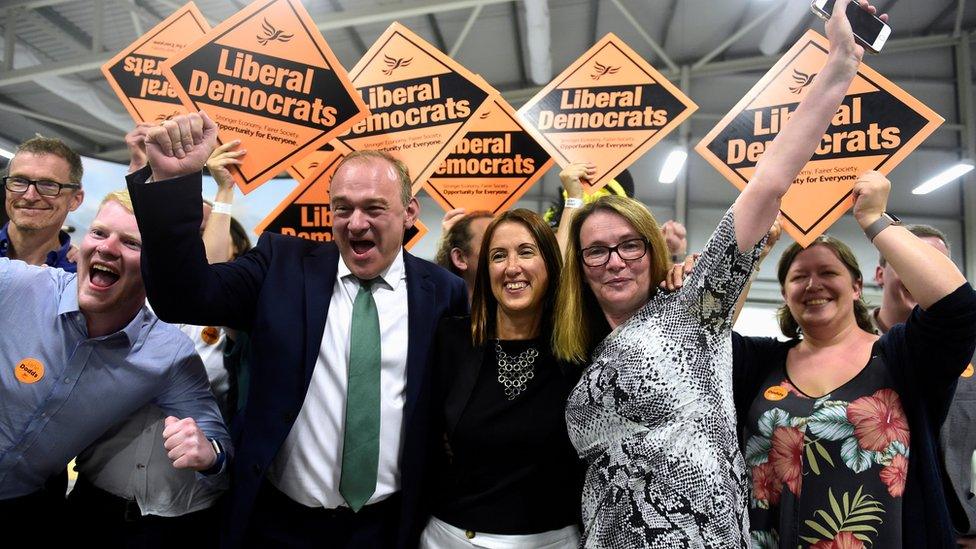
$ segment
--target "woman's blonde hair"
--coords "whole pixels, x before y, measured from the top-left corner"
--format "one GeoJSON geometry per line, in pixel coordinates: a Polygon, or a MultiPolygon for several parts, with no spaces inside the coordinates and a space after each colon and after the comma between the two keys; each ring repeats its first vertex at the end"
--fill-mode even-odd
{"type": "MultiPolygon", "coordinates": [[[[863,284],[863,277],[856,257],[852,250],[842,241],[829,235],[820,235],[805,249],[795,242],[782,253],[777,268],[777,277],[782,291],[784,290],[787,276],[790,268],[797,257],[801,252],[814,246],[822,246],[832,251],[846,269],[854,281],[861,285],[863,284]]],[[[777,311],[777,320],[782,333],[787,337],[793,339],[799,338],[802,331],[799,324],[785,302],[777,311]]],[[[861,329],[870,333],[876,333],[867,304],[863,299],[863,291],[860,296],[854,300],[853,309],[856,322],[861,329]]]]}
{"type": "Polygon", "coordinates": [[[654,296],[659,283],[663,281],[671,265],[670,255],[659,224],[643,204],[631,198],[607,195],[587,204],[580,209],[571,222],[569,239],[556,302],[556,317],[553,335],[553,347],[555,356],[561,360],[577,363],[586,362],[593,349],[610,331],[605,315],[588,283],[581,258],[581,227],[590,215],[601,210],[616,214],[625,219],[648,244],[647,254],[650,259],[648,297],[654,296]]]}

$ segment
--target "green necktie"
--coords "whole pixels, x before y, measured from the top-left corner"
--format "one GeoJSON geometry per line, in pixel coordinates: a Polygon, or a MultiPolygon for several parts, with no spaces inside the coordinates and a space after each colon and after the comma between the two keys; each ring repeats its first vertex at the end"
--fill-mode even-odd
{"type": "Polygon", "coordinates": [[[361,280],[359,291],[354,301],[351,326],[347,392],[341,475],[339,491],[353,511],[359,511],[375,492],[379,453],[381,340],[377,308],[370,289],[375,280],[361,280]]]}

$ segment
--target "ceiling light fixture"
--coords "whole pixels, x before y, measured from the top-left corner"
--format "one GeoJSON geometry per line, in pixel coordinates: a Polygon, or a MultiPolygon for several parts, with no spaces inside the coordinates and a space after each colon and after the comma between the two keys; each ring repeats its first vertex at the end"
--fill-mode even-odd
{"type": "Polygon", "coordinates": [[[665,160],[659,176],[659,182],[667,184],[673,183],[684,166],[688,155],[684,148],[678,147],[671,151],[665,160]]]}
{"type": "Polygon", "coordinates": [[[966,174],[974,169],[974,162],[967,160],[954,165],[913,189],[912,193],[916,195],[922,195],[927,194],[941,187],[966,174]]]}

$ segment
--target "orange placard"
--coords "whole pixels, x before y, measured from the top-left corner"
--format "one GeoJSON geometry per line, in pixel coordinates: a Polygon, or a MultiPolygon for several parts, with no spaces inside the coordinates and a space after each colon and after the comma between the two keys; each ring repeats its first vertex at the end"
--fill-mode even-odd
{"type": "Polygon", "coordinates": [[[578,162],[593,162],[596,166],[596,175],[583,189],[588,193],[598,190],[677,127],[697,109],[697,105],[621,40],[611,33],[605,36],[520,109],[518,113],[527,128],[562,167],[578,162]]]}
{"type": "MultiPolygon", "coordinates": [[[[332,155],[309,175],[301,179],[299,185],[264,219],[255,228],[255,233],[259,234],[266,231],[323,242],[328,242],[333,240],[329,188],[332,176],[341,161],[351,150],[337,142],[332,155]]],[[[427,227],[418,219],[413,226],[404,234],[404,246],[409,249],[423,238],[428,231],[427,227]]]]}
{"type": "Polygon", "coordinates": [[[240,166],[232,166],[230,171],[242,192],[247,193],[284,170],[295,161],[313,151],[366,116],[366,108],[343,69],[299,0],[256,0],[163,64],[163,73],[175,88],[185,108],[189,110],[205,110],[220,127],[218,140],[221,144],[238,138],[248,152],[240,166]]]}
{"type": "Polygon", "coordinates": [[[464,136],[428,181],[424,188],[444,210],[464,207],[467,211],[486,210],[494,214],[509,209],[549,170],[553,163],[548,153],[522,126],[514,109],[501,96],[493,96],[489,108],[475,119],[464,136]]]}
{"type": "Polygon", "coordinates": [[[102,73],[129,113],[136,122],[159,122],[186,112],[175,90],[160,72],[162,63],[191,43],[205,35],[211,28],[193,2],[189,2],[157,25],[101,67],[102,73]]]}
{"type": "Polygon", "coordinates": [[[379,38],[350,72],[353,82],[368,105],[371,115],[337,139],[352,150],[377,149],[387,151],[407,165],[413,182],[412,190],[415,195],[465,133],[469,123],[488,107],[488,99],[493,91],[482,86],[481,79],[405,27],[395,21],[379,38]]]}
{"type": "MultiPolygon", "coordinates": [[[[811,160],[800,172],[782,201],[781,211],[785,220],[784,227],[798,243],[805,247],[826,230],[853,205],[852,190],[859,176],[866,171],[875,170],[887,174],[924,141],[943,121],[942,117],[874,70],[861,64],[844,100],[811,160]]],[[[786,53],[696,147],[698,152],[740,190],[744,189],[765,149],[784,125],[826,62],[829,44],[826,38],[811,29],[786,53]]]]}
{"type": "Polygon", "coordinates": [[[297,181],[301,183],[306,181],[307,178],[317,171],[318,167],[331,161],[333,157],[338,154],[334,140],[321,145],[318,150],[310,152],[298,160],[288,167],[288,173],[297,181]]]}

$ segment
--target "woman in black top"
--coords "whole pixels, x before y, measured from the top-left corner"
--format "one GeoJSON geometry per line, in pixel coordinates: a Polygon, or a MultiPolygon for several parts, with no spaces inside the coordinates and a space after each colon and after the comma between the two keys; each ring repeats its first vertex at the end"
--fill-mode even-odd
{"type": "Polygon", "coordinates": [[[528,210],[518,209],[501,214],[488,226],[483,241],[474,292],[471,316],[444,319],[439,328],[432,354],[438,425],[436,485],[432,503],[433,516],[420,539],[422,548],[470,547],[484,542],[503,547],[576,547],[579,539],[578,520],[582,470],[567,436],[564,411],[567,395],[577,380],[578,372],[554,360],[550,342],[554,300],[562,262],[553,232],[537,214],[528,210]]]}

